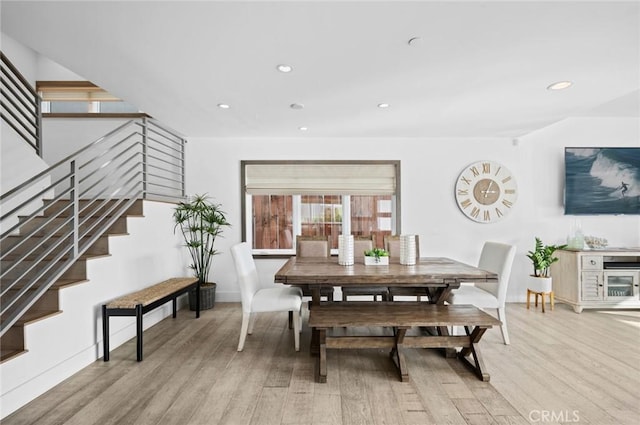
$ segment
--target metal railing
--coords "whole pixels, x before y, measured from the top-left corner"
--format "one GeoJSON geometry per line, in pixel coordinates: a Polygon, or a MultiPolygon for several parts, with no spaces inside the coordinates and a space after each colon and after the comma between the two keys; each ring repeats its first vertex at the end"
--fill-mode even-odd
{"type": "Polygon", "coordinates": [[[4,334],[87,250],[99,238],[139,199],[148,199],[175,202],[185,198],[185,140],[174,131],[148,118],[129,121],[106,135],[0,196],[0,254],[2,266],[0,270],[0,335],[4,334]]]}
{"type": "Polygon", "coordinates": [[[1,119],[5,122],[25,141],[34,148],[37,154],[41,156],[41,115],[40,111],[41,99],[34,89],[9,60],[2,51],[0,54],[1,60],[0,115],[1,119]]]}

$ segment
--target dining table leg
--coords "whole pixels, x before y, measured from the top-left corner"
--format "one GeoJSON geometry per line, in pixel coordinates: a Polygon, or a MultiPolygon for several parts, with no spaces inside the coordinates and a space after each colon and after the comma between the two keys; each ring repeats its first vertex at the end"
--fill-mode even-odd
{"type": "MultiPolygon", "coordinates": [[[[310,355],[314,356],[318,356],[320,352],[320,341],[319,332],[316,328],[312,328],[310,347],[310,355]]],[[[312,298],[310,307],[312,310],[314,306],[320,306],[320,285],[314,285],[310,287],[312,298]]]]}

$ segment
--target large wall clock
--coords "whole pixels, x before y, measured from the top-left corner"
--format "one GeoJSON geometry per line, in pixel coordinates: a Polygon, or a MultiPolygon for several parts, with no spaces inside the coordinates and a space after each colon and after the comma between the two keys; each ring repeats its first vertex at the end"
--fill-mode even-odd
{"type": "Polygon", "coordinates": [[[502,219],[512,210],[517,199],[517,183],[510,170],[503,165],[494,161],[485,160],[475,162],[464,168],[457,178],[455,189],[456,201],[462,213],[470,219],[480,223],[492,223],[502,219]]]}

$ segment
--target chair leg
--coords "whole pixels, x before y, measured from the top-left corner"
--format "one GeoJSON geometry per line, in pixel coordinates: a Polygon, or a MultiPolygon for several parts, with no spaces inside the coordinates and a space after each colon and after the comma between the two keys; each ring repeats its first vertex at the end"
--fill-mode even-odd
{"type": "Polygon", "coordinates": [[[510,343],[509,337],[508,334],[505,309],[504,307],[497,309],[498,317],[498,318],[502,323],[501,327],[501,331],[503,339],[503,341],[505,345],[509,345],[510,343]]]}
{"type": "Polygon", "coordinates": [[[290,311],[288,313],[288,327],[289,329],[293,329],[293,313],[294,312],[290,311]]]}
{"type": "Polygon", "coordinates": [[[243,316],[240,334],[240,337],[238,346],[237,351],[242,351],[243,349],[248,330],[250,318],[251,314],[249,313],[243,312],[243,316]]]}
{"type": "Polygon", "coordinates": [[[248,333],[250,336],[253,332],[254,327],[256,318],[256,313],[250,313],[250,316],[248,328],[248,333]]]}
{"type": "Polygon", "coordinates": [[[294,311],[293,313],[294,329],[294,338],[295,350],[300,352],[300,311],[294,311]]]}

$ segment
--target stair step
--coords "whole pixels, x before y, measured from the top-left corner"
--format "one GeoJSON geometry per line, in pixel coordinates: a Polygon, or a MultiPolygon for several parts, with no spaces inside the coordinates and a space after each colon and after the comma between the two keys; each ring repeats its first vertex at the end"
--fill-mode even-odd
{"type": "MultiPolygon", "coordinates": [[[[88,200],[80,200],[79,207],[81,216],[104,216],[104,213],[112,207],[119,200],[111,200],[107,201],[101,200],[92,201],[88,200]]],[[[69,205],[70,204],[68,200],[60,200],[56,201],[48,200],[43,200],[46,207],[44,211],[45,216],[59,215],[62,216],[70,216],[73,212],[69,205]]],[[[143,216],[143,200],[137,200],[127,210],[125,215],[132,216],[143,216]]],[[[129,201],[124,201],[115,209],[117,209],[123,204],[129,201]]]]}
{"type": "Polygon", "coordinates": [[[22,326],[29,324],[51,317],[61,314],[63,312],[60,310],[30,310],[21,317],[16,324],[22,326]]]}
{"type": "Polygon", "coordinates": [[[3,347],[0,351],[0,364],[4,363],[4,362],[8,361],[28,352],[28,350],[24,349],[14,348],[16,349],[8,349],[3,347]]]}
{"type": "MultiPolygon", "coordinates": [[[[19,278],[22,273],[32,266],[35,262],[29,260],[18,263],[12,270],[6,271],[7,267],[12,266],[14,261],[0,261],[0,267],[6,275],[3,276],[2,280],[7,281],[19,278]]],[[[68,279],[86,279],[86,258],[80,258],[60,277],[68,279]]],[[[26,275],[34,275],[42,269],[43,265],[38,265],[26,275]]]]}
{"type": "MultiPolygon", "coordinates": [[[[33,236],[65,236],[71,232],[73,224],[69,218],[52,218],[40,216],[36,216],[22,223],[19,230],[20,234],[26,234],[42,226],[44,227],[36,232],[33,236]]],[[[79,227],[79,234],[84,235],[86,231],[89,235],[95,233],[93,226],[100,227],[105,220],[99,217],[93,218],[89,216],[79,227]]],[[[106,233],[113,234],[127,234],[127,222],[126,215],[117,219],[108,229],[106,233]]]]}
{"type": "MultiPolygon", "coordinates": [[[[21,256],[28,252],[33,251],[30,256],[38,255],[47,250],[48,248],[57,244],[60,246],[67,246],[71,244],[72,240],[72,236],[62,237],[52,237],[48,238],[42,237],[31,237],[27,239],[19,235],[14,235],[6,238],[0,244],[0,250],[3,254],[3,258],[14,258],[19,255],[21,256]]],[[[99,238],[90,246],[86,252],[88,254],[105,255],[109,253],[109,235],[105,234],[99,238]]],[[[90,237],[86,237],[79,240],[80,246],[90,237]]]]}
{"type": "MultiPolygon", "coordinates": [[[[50,289],[63,289],[67,287],[74,286],[79,284],[88,282],[88,279],[76,278],[68,278],[64,277],[56,280],[53,284],[50,289]]],[[[19,290],[24,286],[24,282],[15,283],[15,281],[11,279],[2,279],[0,282],[0,286],[3,290],[7,288],[11,285],[15,285],[11,289],[19,290]]],[[[40,287],[44,281],[44,278],[35,282],[34,287],[40,287]]]]}

